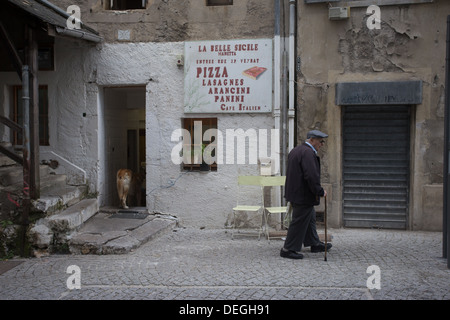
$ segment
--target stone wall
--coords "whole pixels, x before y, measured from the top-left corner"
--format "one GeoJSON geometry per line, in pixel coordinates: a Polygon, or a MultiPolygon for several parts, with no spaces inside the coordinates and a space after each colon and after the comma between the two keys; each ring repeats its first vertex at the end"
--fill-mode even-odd
{"type": "Polygon", "coordinates": [[[236,1],[230,6],[206,6],[206,0],[173,1],[163,0],[149,0],[146,9],[121,11],[105,10],[107,0],[54,0],[55,4],[64,9],[71,5],[78,5],[81,9],[81,20],[99,32],[104,38],[106,42],[115,42],[119,41],[132,42],[174,42],[192,40],[215,40],[224,39],[265,37],[273,35],[274,18],[273,11],[274,5],[272,0],[246,0],[236,1]],[[119,29],[129,34],[129,39],[119,40],[119,29]]]}

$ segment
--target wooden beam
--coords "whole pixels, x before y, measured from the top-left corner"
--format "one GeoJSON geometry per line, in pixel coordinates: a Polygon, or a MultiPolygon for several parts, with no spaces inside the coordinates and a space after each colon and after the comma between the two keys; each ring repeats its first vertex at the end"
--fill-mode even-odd
{"type": "Polygon", "coordinates": [[[10,58],[14,68],[20,79],[22,80],[22,62],[18,53],[14,46],[14,45],[9,36],[1,21],[0,22],[0,38],[10,58]]]}

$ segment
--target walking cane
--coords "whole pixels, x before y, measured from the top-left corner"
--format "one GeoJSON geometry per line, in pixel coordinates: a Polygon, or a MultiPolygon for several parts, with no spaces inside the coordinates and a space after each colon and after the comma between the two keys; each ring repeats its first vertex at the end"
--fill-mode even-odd
{"type": "Polygon", "coordinates": [[[324,261],[327,261],[327,198],[325,195],[324,199],[325,203],[324,215],[324,219],[325,235],[325,246],[324,257],[324,261]]]}

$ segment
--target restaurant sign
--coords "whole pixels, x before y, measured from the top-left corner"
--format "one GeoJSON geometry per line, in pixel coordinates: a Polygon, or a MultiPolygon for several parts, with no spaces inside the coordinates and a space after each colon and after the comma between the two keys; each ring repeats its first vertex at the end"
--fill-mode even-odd
{"type": "Polygon", "coordinates": [[[272,111],[272,39],[250,39],[248,40],[201,41],[185,43],[184,84],[184,104],[186,113],[263,113],[272,111]]]}

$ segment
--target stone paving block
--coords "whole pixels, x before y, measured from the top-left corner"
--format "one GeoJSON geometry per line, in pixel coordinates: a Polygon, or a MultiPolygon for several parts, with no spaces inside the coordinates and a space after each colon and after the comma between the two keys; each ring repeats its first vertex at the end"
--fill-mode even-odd
{"type": "Polygon", "coordinates": [[[78,234],[70,240],[69,245],[71,253],[76,254],[102,254],[103,252],[102,246],[108,242],[113,240],[127,235],[127,231],[110,231],[100,234],[84,233],[78,234]]]}
{"type": "Polygon", "coordinates": [[[132,236],[129,234],[114,240],[110,241],[104,245],[102,247],[102,254],[123,254],[127,253],[136,248],[142,243],[140,242],[132,236]]]}
{"type": "Polygon", "coordinates": [[[450,299],[450,271],[446,266],[446,260],[441,257],[442,232],[412,232],[384,230],[333,229],[333,247],[328,254],[328,261],[324,262],[322,253],[311,253],[309,248],[303,248],[304,260],[283,259],[278,255],[283,241],[266,241],[249,238],[232,240],[230,234],[225,230],[196,229],[179,227],[170,232],[164,232],[150,242],[135,247],[139,241],[127,234],[107,242],[119,242],[124,251],[129,250],[126,254],[114,255],[56,255],[38,259],[27,259],[21,264],[0,276],[0,299],[82,299],[89,300],[96,299],[191,300],[251,300],[255,301],[272,300],[391,300],[420,299],[445,300],[450,299]],[[67,275],[66,268],[70,265],[78,265],[81,271],[81,290],[69,290],[66,286],[67,275]],[[380,267],[380,289],[369,289],[366,284],[369,276],[366,269],[373,264],[380,267]]]}
{"type": "Polygon", "coordinates": [[[133,230],[132,235],[135,239],[142,243],[144,243],[154,238],[166,230],[167,230],[176,225],[176,221],[174,220],[156,218],[144,224],[133,230]]]}

